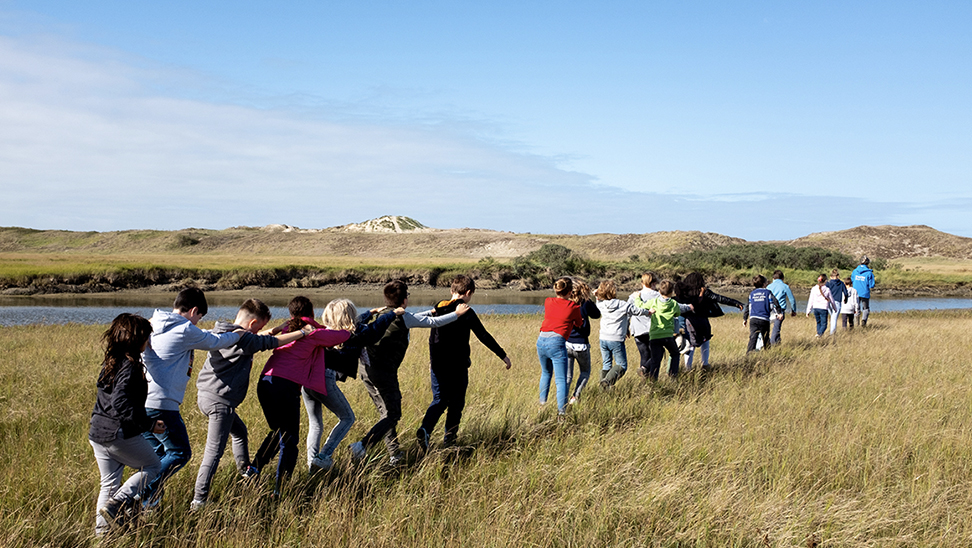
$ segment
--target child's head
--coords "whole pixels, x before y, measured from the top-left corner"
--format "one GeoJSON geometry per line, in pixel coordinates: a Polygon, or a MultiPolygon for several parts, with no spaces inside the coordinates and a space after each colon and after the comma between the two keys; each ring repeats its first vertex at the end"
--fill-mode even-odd
{"type": "Polygon", "coordinates": [[[686,275],[676,286],[676,290],[680,296],[687,299],[699,297],[705,288],[705,281],[703,276],[699,273],[694,271],[686,275]]]}
{"type": "Polygon", "coordinates": [[[313,305],[309,299],[303,296],[297,296],[292,299],[288,305],[288,310],[290,314],[291,318],[288,324],[289,331],[295,331],[304,327],[308,323],[302,318],[313,318],[314,314],[313,305]]]}
{"type": "Polygon", "coordinates": [[[575,280],[573,283],[574,286],[571,293],[570,299],[576,303],[581,304],[587,301],[591,300],[592,295],[590,287],[587,283],[581,280],[575,280]]]}
{"type": "Polygon", "coordinates": [[[643,274],[641,278],[642,283],[644,288],[654,289],[656,284],[658,283],[658,276],[654,272],[650,271],[643,274]]]}
{"type": "Polygon", "coordinates": [[[98,381],[112,383],[117,368],[126,358],[134,362],[141,363],[140,353],[147,347],[153,329],[150,322],[146,319],[134,314],[122,313],[115,318],[102,336],[104,355],[103,367],[98,381]]]}
{"type": "Polygon", "coordinates": [[[753,276],[752,283],[754,288],[761,288],[765,287],[766,283],[766,278],[762,275],[758,274],[753,276]]]}
{"type": "Polygon", "coordinates": [[[354,331],[356,326],[357,310],[353,302],[347,299],[335,299],[328,303],[323,311],[321,323],[328,329],[354,331]]]}
{"type": "Polygon", "coordinates": [[[849,287],[850,287],[853,285],[852,278],[850,277],[846,277],[844,280],[845,285],[849,287]]]}
{"type": "Polygon", "coordinates": [[[670,280],[663,280],[657,284],[657,290],[662,296],[670,298],[674,296],[674,292],[675,284],[670,280]]]}
{"type": "Polygon", "coordinates": [[[573,289],[573,283],[571,279],[566,277],[562,277],[555,282],[553,287],[555,292],[557,296],[565,299],[569,297],[573,289]]]}
{"type": "Polygon", "coordinates": [[[407,286],[403,280],[393,280],[384,286],[383,293],[386,305],[387,306],[396,308],[403,306],[409,295],[407,286]]]}
{"type": "Polygon", "coordinates": [[[772,276],[774,280],[778,279],[779,280],[784,280],[784,273],[780,270],[778,269],[773,272],[772,276]]]}
{"type": "Polygon", "coordinates": [[[605,280],[600,283],[596,292],[596,297],[600,300],[606,300],[615,299],[617,294],[617,288],[615,282],[611,280],[605,280]]]}
{"type": "Polygon", "coordinates": [[[451,290],[455,298],[460,298],[466,303],[470,302],[472,296],[476,289],[474,280],[467,276],[461,274],[454,277],[451,286],[451,290]]]}
{"type": "Polygon", "coordinates": [[[817,281],[818,285],[823,285],[827,282],[827,278],[826,274],[822,273],[820,273],[817,278],[817,281]]]}
{"type": "Polygon", "coordinates": [[[259,300],[250,298],[243,302],[239,309],[234,323],[242,327],[247,331],[251,333],[257,333],[264,328],[271,318],[272,314],[266,304],[259,300]]]}
{"type": "Polygon", "coordinates": [[[204,316],[208,313],[208,305],[203,291],[194,287],[190,287],[182,290],[178,293],[173,305],[173,310],[189,319],[194,326],[204,316]]]}
{"type": "Polygon", "coordinates": [[[839,279],[839,270],[835,268],[835,269],[832,270],[830,275],[831,279],[839,279]]]}

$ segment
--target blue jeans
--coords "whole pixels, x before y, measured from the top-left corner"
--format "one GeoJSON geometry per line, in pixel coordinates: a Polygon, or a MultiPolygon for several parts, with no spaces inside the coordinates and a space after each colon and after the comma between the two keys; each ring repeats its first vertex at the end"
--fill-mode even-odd
{"type": "Polygon", "coordinates": [[[142,499],[150,500],[157,495],[163,483],[172,475],[183,467],[191,459],[191,449],[186,428],[183,420],[179,411],[146,408],[146,413],[152,420],[162,420],[167,428],[162,434],[154,434],[148,431],[142,434],[152,447],[161,460],[161,471],[152,482],[148,484],[142,499]]]}
{"type": "Polygon", "coordinates": [[[814,308],[812,311],[816,321],[816,326],[817,336],[822,336],[827,329],[828,311],[827,309],[818,309],[814,308]]]}
{"type": "Polygon", "coordinates": [[[336,381],[336,372],[331,369],[325,369],[325,377],[326,395],[306,388],[302,388],[302,397],[308,416],[308,433],[306,442],[308,466],[312,457],[330,458],[338,445],[346,436],[356,420],[353,410],[336,381]],[[320,445],[323,432],[323,407],[325,407],[338,418],[338,422],[331,430],[323,446],[320,445]]]}
{"type": "Polygon", "coordinates": [[[602,370],[607,372],[602,382],[605,381],[612,386],[625,374],[627,367],[626,347],[623,341],[618,341],[600,340],[599,342],[603,365],[602,370]]]}
{"type": "Polygon", "coordinates": [[[566,340],[556,335],[548,337],[542,336],[537,339],[537,351],[541,369],[541,373],[539,385],[539,401],[544,404],[547,400],[552,375],[556,385],[556,393],[559,413],[564,413],[566,408],[568,391],[566,383],[567,359],[566,340]]]}

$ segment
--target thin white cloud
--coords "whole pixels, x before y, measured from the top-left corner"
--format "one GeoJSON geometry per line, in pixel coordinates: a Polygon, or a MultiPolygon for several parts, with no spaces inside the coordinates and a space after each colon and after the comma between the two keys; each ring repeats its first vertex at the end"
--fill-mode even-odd
{"type": "Polygon", "coordinates": [[[647,232],[673,229],[714,231],[750,239],[787,239],[813,232],[866,224],[885,224],[890,214],[905,219],[922,212],[892,203],[877,209],[867,201],[812,198],[777,194],[707,197],[666,195],[627,191],[598,184],[595,176],[559,169],[554,159],[522,153],[498,142],[479,139],[476,125],[465,121],[406,124],[400,119],[385,124],[371,116],[357,123],[343,112],[312,116],[286,109],[262,109],[193,99],[165,92],[180,83],[206,86],[206,79],[114,52],[49,38],[0,36],[0,184],[4,198],[0,207],[0,225],[91,230],[146,228],[221,227],[283,223],[307,227],[325,227],[390,214],[410,215],[433,227],[478,227],[539,233],[647,232]]]}

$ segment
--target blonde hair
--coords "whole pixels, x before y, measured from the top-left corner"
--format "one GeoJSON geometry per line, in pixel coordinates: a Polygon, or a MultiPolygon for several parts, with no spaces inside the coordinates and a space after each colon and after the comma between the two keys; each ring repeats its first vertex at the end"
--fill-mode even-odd
{"type": "Polygon", "coordinates": [[[617,294],[617,290],[615,282],[611,280],[603,280],[600,284],[596,292],[597,299],[606,300],[615,299],[617,294]]]}
{"type": "Polygon", "coordinates": [[[570,299],[576,303],[581,304],[586,301],[590,301],[592,296],[590,287],[584,281],[578,280],[574,282],[574,285],[570,299]]]}
{"type": "Polygon", "coordinates": [[[327,304],[322,314],[321,323],[329,329],[336,330],[346,330],[350,332],[354,332],[356,325],[357,309],[353,302],[348,299],[334,299],[327,304]]]}
{"type": "Polygon", "coordinates": [[[553,288],[556,294],[560,297],[567,298],[570,294],[573,288],[573,284],[570,278],[563,277],[557,280],[554,284],[553,288]]]}
{"type": "Polygon", "coordinates": [[[644,287],[651,288],[658,282],[658,277],[654,272],[650,271],[643,274],[641,278],[642,283],[644,287]]]}

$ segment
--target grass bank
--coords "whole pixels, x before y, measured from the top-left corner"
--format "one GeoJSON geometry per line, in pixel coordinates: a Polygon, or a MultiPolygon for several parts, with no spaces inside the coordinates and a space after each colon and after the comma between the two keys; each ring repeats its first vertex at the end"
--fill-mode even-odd
{"type": "MultiPolygon", "coordinates": [[[[610,394],[591,389],[560,423],[551,408],[537,409],[535,339],[539,317],[489,316],[484,321],[515,362],[509,372],[477,342],[459,450],[437,450],[420,460],[413,433],[430,398],[425,334],[416,332],[401,373],[405,402],[400,434],[408,453],[407,466],[390,470],[379,456],[365,467],[350,467],[346,442],[338,449],[335,475],[313,480],[299,471],[280,502],[270,500],[271,477],[248,487],[237,482],[229,455],[224,458],[213,488],[214,504],[197,514],[187,515],[199,455],[171,480],[161,511],[147,518],[143,527],[107,543],[113,546],[416,546],[968,546],[972,534],[972,412],[966,366],[971,347],[972,313],[872,314],[872,327],[825,342],[813,340],[813,321],[802,317],[786,319],[782,347],[745,359],[746,332],[737,316],[714,320],[713,373],[703,377],[693,373],[649,388],[631,373],[610,394]]],[[[0,330],[0,541],[7,546],[90,546],[98,476],[86,435],[99,359],[98,338],[103,326],[10,327],[0,330]]],[[[349,438],[359,437],[377,418],[360,383],[343,386],[359,418],[349,438]]],[[[206,423],[195,407],[195,390],[191,382],[183,408],[194,449],[202,449],[206,423]]],[[[267,430],[254,392],[240,408],[254,446],[267,430]]],[[[253,382],[265,357],[255,363],[253,382]]],[[[629,359],[638,356],[629,341],[629,359]]]]}

